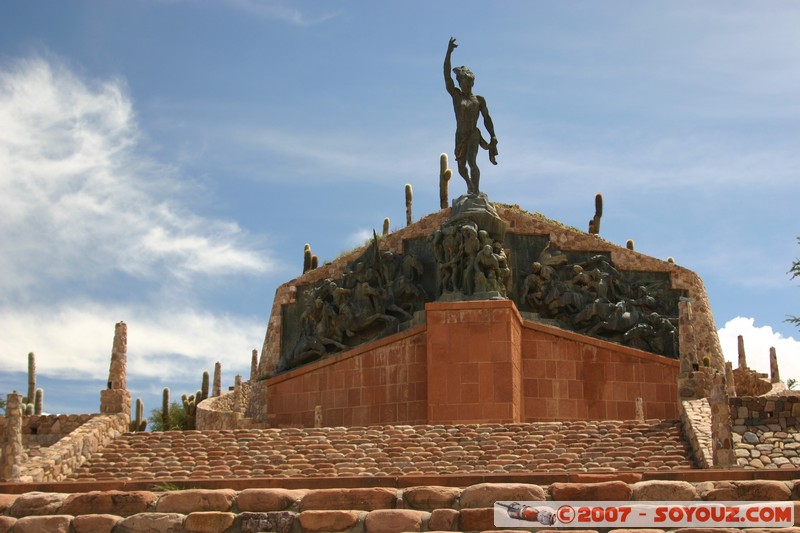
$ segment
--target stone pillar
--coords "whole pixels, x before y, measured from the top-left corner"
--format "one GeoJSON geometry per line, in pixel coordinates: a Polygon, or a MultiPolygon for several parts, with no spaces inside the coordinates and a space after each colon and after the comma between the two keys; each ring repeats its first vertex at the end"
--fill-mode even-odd
{"type": "Polygon", "coordinates": [[[2,469],[0,472],[0,480],[12,482],[19,481],[21,476],[21,465],[26,459],[22,441],[22,395],[15,391],[7,395],[5,421],[6,423],[2,443],[2,469]]]}
{"type": "Polygon", "coordinates": [[[735,460],[732,437],[732,424],[729,399],[726,393],[725,376],[721,373],[715,371],[711,377],[710,394],[708,399],[711,411],[712,465],[717,468],[727,468],[735,466],[735,460]]]}
{"type": "Polygon", "coordinates": [[[726,391],[729,397],[736,397],[737,395],[735,385],[735,380],[733,372],[732,362],[726,360],[725,367],[726,391]]]}
{"type": "Polygon", "coordinates": [[[212,390],[212,396],[215,397],[220,396],[221,392],[221,362],[216,362],[214,372],[212,390]]]}
{"type": "Polygon", "coordinates": [[[438,302],[426,304],[427,338],[427,368],[428,424],[507,423],[519,423],[522,418],[522,318],[511,300],[482,300],[478,301],[438,302]]]}
{"type": "Polygon", "coordinates": [[[315,406],[314,415],[314,427],[317,428],[321,428],[322,426],[322,407],[321,405],[317,405],[315,406]]]}
{"type": "Polygon", "coordinates": [[[130,416],[131,410],[131,394],[126,388],[127,346],[127,326],[124,322],[120,322],[115,325],[115,330],[108,381],[106,390],[101,391],[101,403],[100,410],[102,414],[109,414],[124,413],[130,416]]]}
{"type": "Polygon", "coordinates": [[[644,421],[645,419],[643,404],[643,400],[642,397],[635,397],[635,419],[638,421],[644,421]]]}
{"type": "Polygon", "coordinates": [[[679,357],[680,367],[677,382],[678,400],[692,400],[706,397],[707,393],[705,369],[700,369],[697,358],[697,347],[692,322],[692,308],[690,300],[680,300],[678,304],[679,310],[679,357]]]}
{"type": "Polygon", "coordinates": [[[780,382],[780,376],[778,363],[776,351],[775,347],[770,347],[770,373],[771,383],[775,384],[780,382]]]}
{"type": "Polygon", "coordinates": [[[746,370],[747,368],[746,356],[743,336],[739,335],[737,338],[738,344],[738,368],[741,370],[746,370]]]}
{"type": "Polygon", "coordinates": [[[252,349],[251,364],[250,380],[251,382],[256,380],[258,371],[258,352],[256,349],[252,349]]]}
{"type": "Polygon", "coordinates": [[[238,414],[243,412],[242,391],[242,379],[241,375],[235,375],[234,396],[234,402],[233,411],[238,414]]]}

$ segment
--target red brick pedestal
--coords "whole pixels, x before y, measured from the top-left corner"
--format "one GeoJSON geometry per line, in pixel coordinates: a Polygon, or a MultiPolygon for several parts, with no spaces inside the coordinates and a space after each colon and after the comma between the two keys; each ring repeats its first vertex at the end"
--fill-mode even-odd
{"type": "Polygon", "coordinates": [[[479,423],[517,423],[522,421],[522,386],[521,337],[522,319],[511,300],[491,301],[443,302],[426,304],[427,332],[428,424],[479,423]]]}

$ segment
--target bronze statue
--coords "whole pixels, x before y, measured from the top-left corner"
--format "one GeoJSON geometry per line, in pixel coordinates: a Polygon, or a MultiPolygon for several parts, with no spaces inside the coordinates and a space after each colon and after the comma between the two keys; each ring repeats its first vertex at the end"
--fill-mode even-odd
{"type": "Polygon", "coordinates": [[[453,100],[457,126],[455,137],[455,156],[458,166],[458,171],[467,184],[469,194],[478,195],[479,189],[480,171],[476,162],[479,147],[489,150],[489,160],[496,165],[497,143],[492,120],[489,114],[485,99],[481,96],[473,94],[474,75],[467,67],[461,66],[452,69],[456,76],[460,89],[456,87],[450,75],[452,51],[458,46],[451,36],[444,63],[444,75],[446,88],[453,100]],[[491,137],[488,144],[483,138],[477,124],[479,115],[483,116],[485,128],[491,137]]]}

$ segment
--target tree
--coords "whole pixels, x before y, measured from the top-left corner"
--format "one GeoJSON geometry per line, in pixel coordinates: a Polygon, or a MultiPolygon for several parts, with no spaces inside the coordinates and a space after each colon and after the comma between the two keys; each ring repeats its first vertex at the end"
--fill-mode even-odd
{"type": "Polygon", "coordinates": [[[798,383],[796,379],[792,378],[791,378],[786,381],[786,386],[787,390],[793,390],[797,387],[798,383]]]}
{"type": "MultiPolygon", "coordinates": [[[[800,277],[800,259],[795,259],[788,273],[792,275],[792,279],[800,277]]],[[[789,315],[786,321],[795,324],[796,326],[800,326],[800,316],[789,315]]],[[[798,241],[800,242],[800,237],[798,237],[798,241]]]]}
{"type": "MultiPolygon", "coordinates": [[[[188,416],[182,403],[172,402],[169,410],[170,430],[184,430],[188,429],[188,416]]],[[[162,410],[161,408],[153,408],[149,420],[149,426],[151,431],[163,431],[162,410]]]]}

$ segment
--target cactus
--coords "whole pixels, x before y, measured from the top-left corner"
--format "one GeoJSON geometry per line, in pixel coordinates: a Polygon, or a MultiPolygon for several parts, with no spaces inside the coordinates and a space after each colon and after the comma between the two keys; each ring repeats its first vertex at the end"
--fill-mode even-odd
{"type": "MultiPolygon", "coordinates": [[[[184,409],[187,415],[187,430],[194,430],[196,427],[196,399],[195,395],[189,395],[183,394],[181,398],[184,409]]],[[[198,395],[200,392],[198,390],[198,395]]]]}
{"type": "Polygon", "coordinates": [[[32,403],[28,403],[26,404],[21,404],[24,406],[25,410],[25,416],[30,416],[34,415],[34,404],[32,403]]]}
{"type": "Polygon", "coordinates": [[[405,195],[406,215],[406,219],[407,225],[411,225],[412,221],[412,212],[413,192],[411,184],[405,184],[405,195]]]}
{"type": "Polygon", "coordinates": [[[198,395],[201,399],[197,402],[198,404],[209,397],[209,383],[210,377],[208,371],[204,371],[202,376],[202,380],[201,389],[198,395]]]}
{"type": "Polygon", "coordinates": [[[675,264],[675,259],[671,256],[667,258],[667,262],[671,264],[675,264]]]}
{"type": "Polygon", "coordinates": [[[597,235],[600,231],[600,223],[603,211],[603,203],[602,194],[597,193],[595,197],[595,214],[593,218],[589,221],[589,233],[597,235]]]}
{"type": "Polygon", "coordinates": [[[440,208],[444,209],[448,207],[449,199],[449,181],[452,176],[452,170],[448,168],[448,160],[446,152],[440,155],[440,178],[439,182],[440,188],[440,208]]]}
{"type": "Polygon", "coordinates": [[[163,431],[168,431],[171,429],[170,424],[170,404],[169,400],[170,396],[170,392],[169,388],[164,387],[162,394],[162,425],[163,431]]]}
{"type": "Polygon", "coordinates": [[[312,255],[311,260],[311,270],[317,269],[319,260],[317,255],[312,255]]]}
{"type": "Polygon", "coordinates": [[[312,254],[310,244],[306,243],[304,247],[304,254],[303,273],[305,273],[311,269],[312,254]]]}
{"type": "Polygon", "coordinates": [[[43,410],[43,398],[44,392],[42,388],[37,388],[35,393],[34,406],[34,415],[41,415],[43,410]]]}
{"type": "Polygon", "coordinates": [[[215,398],[221,394],[221,362],[216,362],[215,364],[212,394],[215,398]]]}
{"type": "Polygon", "coordinates": [[[390,225],[390,221],[389,217],[386,217],[383,222],[383,229],[382,234],[384,237],[389,235],[390,225]]]}
{"type": "Polygon", "coordinates": [[[251,364],[250,381],[255,381],[257,375],[258,363],[258,349],[253,349],[251,353],[251,364]]]}
{"type": "Polygon", "coordinates": [[[29,404],[33,404],[35,400],[36,380],[36,368],[35,355],[32,351],[28,355],[28,389],[27,396],[25,402],[29,404]]]}
{"type": "Polygon", "coordinates": [[[634,251],[634,242],[632,239],[628,239],[630,240],[627,240],[626,245],[627,249],[634,251]]]}
{"type": "Polygon", "coordinates": [[[135,405],[135,418],[130,423],[130,432],[138,432],[145,431],[147,424],[147,419],[143,418],[144,406],[142,400],[137,397],[135,405]]]}

